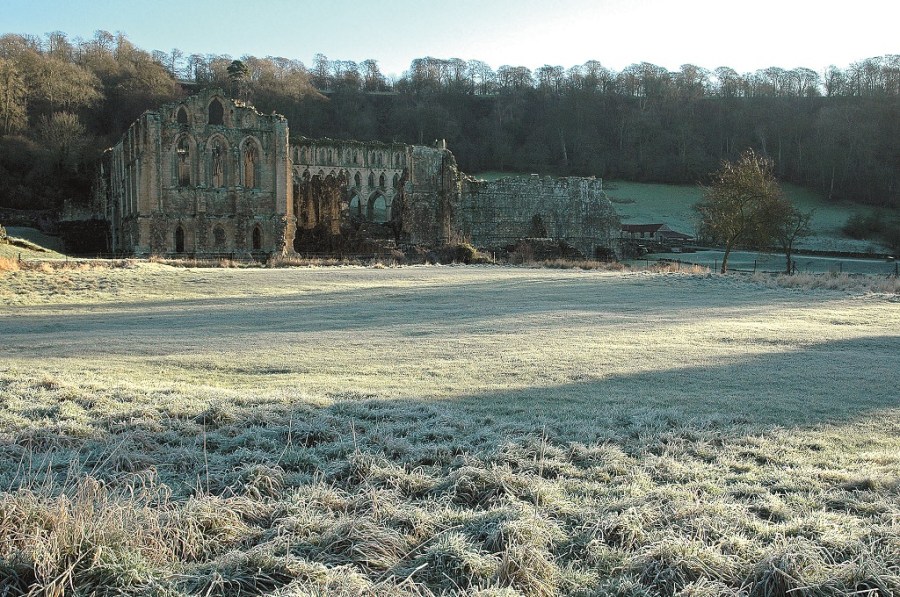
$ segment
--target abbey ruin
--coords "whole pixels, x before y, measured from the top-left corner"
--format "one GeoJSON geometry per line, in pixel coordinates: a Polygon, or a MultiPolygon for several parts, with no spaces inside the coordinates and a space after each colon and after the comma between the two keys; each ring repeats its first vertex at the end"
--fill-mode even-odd
{"type": "Polygon", "coordinates": [[[442,142],[430,147],[390,143],[291,138],[287,120],[278,114],[263,115],[253,107],[210,90],[144,113],[106,154],[97,187],[99,208],[110,226],[109,250],[140,255],[195,254],[280,254],[361,246],[372,241],[433,247],[465,240],[479,247],[498,247],[532,235],[537,222],[546,236],[569,243],[588,256],[609,248],[618,234],[618,219],[597,178],[514,177],[492,181],[476,180],[460,172],[453,155],[442,142]]]}

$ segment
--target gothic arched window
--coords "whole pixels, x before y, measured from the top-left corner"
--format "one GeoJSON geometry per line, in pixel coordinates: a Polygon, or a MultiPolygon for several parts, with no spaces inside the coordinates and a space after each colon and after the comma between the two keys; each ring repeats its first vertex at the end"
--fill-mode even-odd
{"type": "Polygon", "coordinates": [[[188,138],[183,136],[179,140],[176,147],[176,178],[178,187],[186,187],[191,186],[191,172],[192,168],[191,149],[190,143],[188,138]]]}
{"type": "Polygon", "coordinates": [[[210,150],[210,185],[214,188],[221,188],[226,186],[226,169],[227,149],[221,139],[213,139],[210,150]]]}
{"type": "Polygon", "coordinates": [[[256,188],[258,185],[258,180],[259,153],[256,144],[252,141],[248,141],[245,146],[243,158],[244,184],[245,188],[256,188]]]}

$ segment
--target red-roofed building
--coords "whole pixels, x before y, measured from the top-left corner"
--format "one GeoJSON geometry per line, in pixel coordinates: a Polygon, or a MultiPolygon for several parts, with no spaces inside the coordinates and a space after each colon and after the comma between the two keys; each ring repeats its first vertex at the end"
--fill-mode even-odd
{"type": "Polygon", "coordinates": [[[654,224],[621,224],[621,238],[625,240],[655,242],[670,244],[679,244],[693,240],[692,236],[675,231],[663,223],[658,223],[654,224]]]}

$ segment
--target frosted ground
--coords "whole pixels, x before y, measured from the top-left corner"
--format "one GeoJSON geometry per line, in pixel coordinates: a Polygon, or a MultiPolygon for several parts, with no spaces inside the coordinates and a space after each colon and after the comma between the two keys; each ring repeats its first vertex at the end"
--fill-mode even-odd
{"type": "Polygon", "coordinates": [[[444,267],[206,270],[139,263],[128,267],[6,272],[0,280],[0,593],[74,586],[145,595],[349,595],[356,594],[689,595],[882,594],[900,592],[900,302],[897,283],[833,276],[796,278],[792,288],[773,278],[485,267],[444,267]]]}

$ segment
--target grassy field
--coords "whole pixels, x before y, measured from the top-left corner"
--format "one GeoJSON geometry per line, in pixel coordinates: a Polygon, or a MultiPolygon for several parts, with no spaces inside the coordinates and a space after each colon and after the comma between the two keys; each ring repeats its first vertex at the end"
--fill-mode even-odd
{"type": "Polygon", "coordinates": [[[484,267],[193,269],[131,263],[125,267],[90,267],[0,272],[0,594],[269,595],[893,595],[900,591],[900,282],[840,276],[746,277],[484,267]]]}

